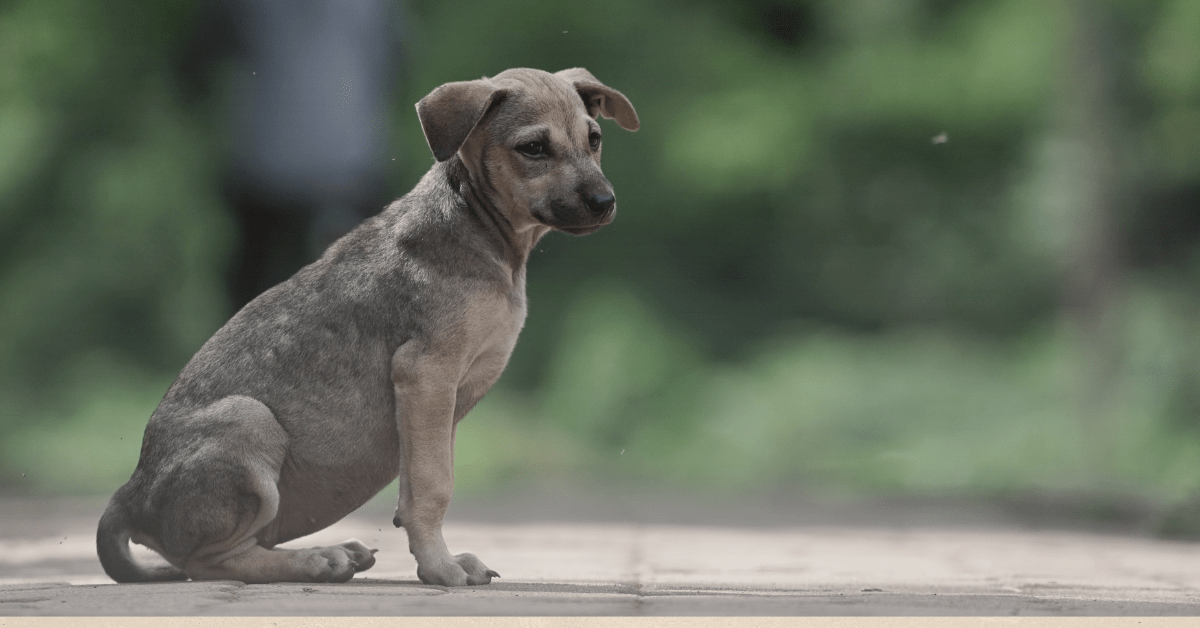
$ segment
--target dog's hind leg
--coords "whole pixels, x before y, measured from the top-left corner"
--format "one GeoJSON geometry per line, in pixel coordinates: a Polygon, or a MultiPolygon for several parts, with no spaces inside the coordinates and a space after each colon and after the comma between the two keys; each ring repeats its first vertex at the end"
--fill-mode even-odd
{"type": "Polygon", "coordinates": [[[182,436],[193,443],[161,484],[152,491],[161,503],[162,525],[156,540],[165,555],[178,558],[191,580],[231,579],[249,583],[290,581],[313,582],[344,581],[375,563],[372,551],[355,540],[329,547],[295,550],[270,549],[261,546],[256,535],[276,518],[280,500],[277,484],[287,450],[288,436],[264,404],[248,397],[226,397],[191,416],[182,436]]]}
{"type": "Polygon", "coordinates": [[[251,538],[219,554],[194,558],[187,562],[187,573],[195,580],[236,580],[250,584],[281,582],[346,582],[355,572],[363,570],[374,564],[374,551],[355,540],[332,546],[296,550],[263,548],[251,538]]]}

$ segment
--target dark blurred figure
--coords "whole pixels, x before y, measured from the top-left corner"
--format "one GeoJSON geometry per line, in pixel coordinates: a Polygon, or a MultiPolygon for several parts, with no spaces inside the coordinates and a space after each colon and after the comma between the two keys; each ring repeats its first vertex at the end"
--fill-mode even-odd
{"type": "Polygon", "coordinates": [[[229,290],[236,309],[318,257],[327,246],[365,218],[379,211],[388,200],[384,189],[387,97],[391,90],[399,45],[396,36],[397,17],[392,0],[225,0],[214,5],[200,21],[197,36],[184,59],[183,76],[193,97],[205,89],[211,69],[230,59],[235,60],[229,117],[231,160],[225,186],[226,198],[236,213],[241,236],[239,249],[229,276],[229,290]]]}

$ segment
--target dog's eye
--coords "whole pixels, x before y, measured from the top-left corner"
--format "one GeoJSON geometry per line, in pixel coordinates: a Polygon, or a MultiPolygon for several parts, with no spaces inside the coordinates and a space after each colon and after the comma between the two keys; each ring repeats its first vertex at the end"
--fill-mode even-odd
{"type": "Polygon", "coordinates": [[[593,132],[589,134],[589,143],[593,151],[599,150],[601,142],[601,136],[599,132],[593,132]]]}
{"type": "Polygon", "coordinates": [[[540,141],[532,141],[516,146],[516,150],[530,157],[539,157],[546,156],[547,152],[545,143],[540,141]]]}

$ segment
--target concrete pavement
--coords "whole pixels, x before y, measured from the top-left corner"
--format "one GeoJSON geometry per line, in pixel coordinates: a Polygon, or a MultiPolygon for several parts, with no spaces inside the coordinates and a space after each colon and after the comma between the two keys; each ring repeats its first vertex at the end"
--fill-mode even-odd
{"type": "MultiPolygon", "coordinates": [[[[0,615],[618,615],[908,615],[1031,615],[1200,616],[1200,544],[1159,540],[1140,535],[1028,525],[973,506],[956,513],[945,508],[829,507],[767,512],[741,504],[725,509],[668,507],[659,499],[624,502],[610,497],[593,500],[469,500],[451,512],[445,533],[452,552],[472,551],[504,576],[490,586],[453,589],[419,584],[403,532],[392,528],[386,503],[373,503],[333,527],[287,546],[298,547],[335,543],[354,536],[379,550],[377,565],[344,584],[245,585],[233,581],[116,586],[104,576],[95,557],[93,537],[101,500],[0,499],[0,615]]],[[[135,546],[135,554],[152,561],[156,556],[135,546]]]]}

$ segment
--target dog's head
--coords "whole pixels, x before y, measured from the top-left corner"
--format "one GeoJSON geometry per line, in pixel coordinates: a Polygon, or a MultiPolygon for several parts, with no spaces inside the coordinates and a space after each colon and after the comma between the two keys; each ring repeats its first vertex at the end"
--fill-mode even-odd
{"type": "Polygon", "coordinates": [[[474,182],[519,231],[541,225],[575,235],[589,234],[612,221],[616,207],[613,189],[600,170],[602,132],[596,117],[614,119],[622,128],[633,131],[640,127],[636,112],[624,94],[606,86],[581,67],[554,73],[522,68],[508,70],[491,78],[443,84],[417,103],[417,111],[428,144],[439,163],[458,156],[474,182]]]}

